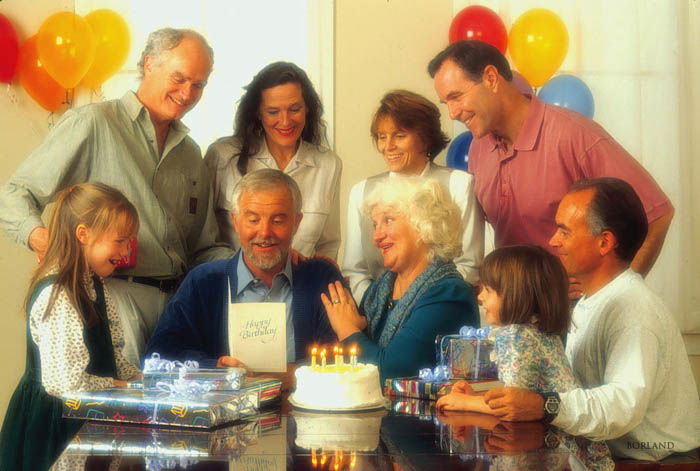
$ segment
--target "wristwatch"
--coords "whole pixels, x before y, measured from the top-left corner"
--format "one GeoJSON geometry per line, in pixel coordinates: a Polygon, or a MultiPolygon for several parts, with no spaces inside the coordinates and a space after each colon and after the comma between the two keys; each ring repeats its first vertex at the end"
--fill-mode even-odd
{"type": "Polygon", "coordinates": [[[558,415],[560,407],[560,398],[558,392],[546,392],[541,394],[544,400],[544,404],[543,408],[544,412],[543,421],[549,423],[558,415]]]}

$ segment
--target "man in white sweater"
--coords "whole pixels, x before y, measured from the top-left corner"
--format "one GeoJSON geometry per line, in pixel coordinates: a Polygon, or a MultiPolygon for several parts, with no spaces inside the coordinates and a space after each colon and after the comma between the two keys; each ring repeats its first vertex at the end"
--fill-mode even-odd
{"type": "Polygon", "coordinates": [[[585,436],[594,440],[606,440],[614,456],[648,460],[660,460],[673,453],[691,450],[700,445],[700,401],[679,328],[659,297],[648,288],[641,276],[630,268],[630,263],[647,235],[647,219],[640,199],[629,184],[613,177],[577,181],[560,203],[556,215],[557,230],[549,243],[556,248],[569,275],[580,280],[584,295],[574,309],[566,349],[567,356],[582,387],[567,392],[540,394],[517,388],[499,388],[491,391],[484,397],[496,414],[507,420],[536,420],[542,418],[572,434],[585,436]]]}

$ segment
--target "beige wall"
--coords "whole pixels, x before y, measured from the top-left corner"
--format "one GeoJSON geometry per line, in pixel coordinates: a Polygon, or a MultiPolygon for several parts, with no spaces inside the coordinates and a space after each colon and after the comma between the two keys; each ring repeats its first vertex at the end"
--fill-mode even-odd
{"type": "MultiPolygon", "coordinates": [[[[405,88],[420,93],[437,102],[431,79],[426,71],[429,60],[440,50],[447,45],[447,33],[452,16],[452,0],[404,0],[399,2],[375,0],[338,0],[336,4],[335,25],[335,149],[344,164],[341,194],[341,208],[344,232],[348,193],[351,186],[362,179],[385,170],[385,166],[381,157],[374,147],[369,132],[370,120],[381,98],[386,91],[397,88],[405,88]]],[[[443,128],[447,133],[452,127],[446,117],[443,122],[443,128]]],[[[444,156],[439,156],[437,161],[444,160],[444,156]]]]}
{"type": "MultiPolygon", "coordinates": [[[[25,320],[21,307],[26,291],[29,274],[37,259],[27,250],[15,244],[5,237],[0,235],[0,296],[2,307],[0,318],[0,357],[3,365],[0,369],[0,413],[3,418],[10,397],[24,369],[25,349],[25,320]]],[[[8,91],[3,83],[0,92],[0,182],[4,183],[12,172],[29,152],[39,144],[47,132],[47,113],[32,101],[30,97],[18,86],[16,81],[8,91]]],[[[38,30],[44,19],[54,12],[72,9],[73,0],[5,0],[0,5],[0,12],[8,18],[17,30],[20,40],[27,38],[38,30]]]]}

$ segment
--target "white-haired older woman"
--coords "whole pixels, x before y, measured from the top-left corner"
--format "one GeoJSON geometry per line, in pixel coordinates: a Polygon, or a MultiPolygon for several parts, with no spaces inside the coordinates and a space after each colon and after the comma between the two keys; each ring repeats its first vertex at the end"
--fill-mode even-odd
{"type": "Polygon", "coordinates": [[[374,226],[373,243],[380,251],[386,271],[375,280],[367,290],[358,309],[350,292],[338,282],[329,286],[329,293],[321,296],[332,327],[343,345],[358,345],[361,361],[377,364],[383,380],[387,378],[416,375],[420,368],[435,366],[435,336],[443,334],[454,333],[463,325],[479,326],[479,318],[477,304],[472,290],[457,270],[452,260],[462,252],[460,211],[442,185],[436,180],[413,177],[396,177],[379,183],[363,204],[363,210],[370,215],[374,226]]]}

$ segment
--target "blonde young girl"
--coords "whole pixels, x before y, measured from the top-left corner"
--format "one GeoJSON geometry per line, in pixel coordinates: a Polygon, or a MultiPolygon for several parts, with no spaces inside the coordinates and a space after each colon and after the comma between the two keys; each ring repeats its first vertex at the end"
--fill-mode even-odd
{"type": "MultiPolygon", "coordinates": [[[[529,389],[539,393],[568,391],[578,386],[565,354],[561,336],[569,329],[570,311],[568,296],[568,275],[558,258],[537,246],[513,246],[497,249],[485,258],[479,271],[482,287],[478,299],[490,324],[498,326],[495,340],[499,379],[507,385],[529,389]]],[[[467,382],[461,381],[454,385],[451,393],[439,399],[436,407],[447,410],[468,410],[487,413],[492,413],[482,396],[474,394],[467,382]]]]}
{"type": "Polygon", "coordinates": [[[49,227],[49,240],[46,256],[32,276],[25,305],[27,314],[27,352],[25,372],[10,402],[0,436],[0,465],[3,470],[39,470],[48,468],[72,434],[82,425],[81,421],[62,419],[60,395],[68,390],[86,390],[125,385],[125,380],[139,379],[141,375],[137,367],[129,363],[122,355],[123,335],[119,319],[102,279],[112,274],[119,260],[128,253],[128,243],[138,230],[138,215],[133,205],[117,190],[100,183],[84,183],[63,190],[57,196],[49,227]]]}

